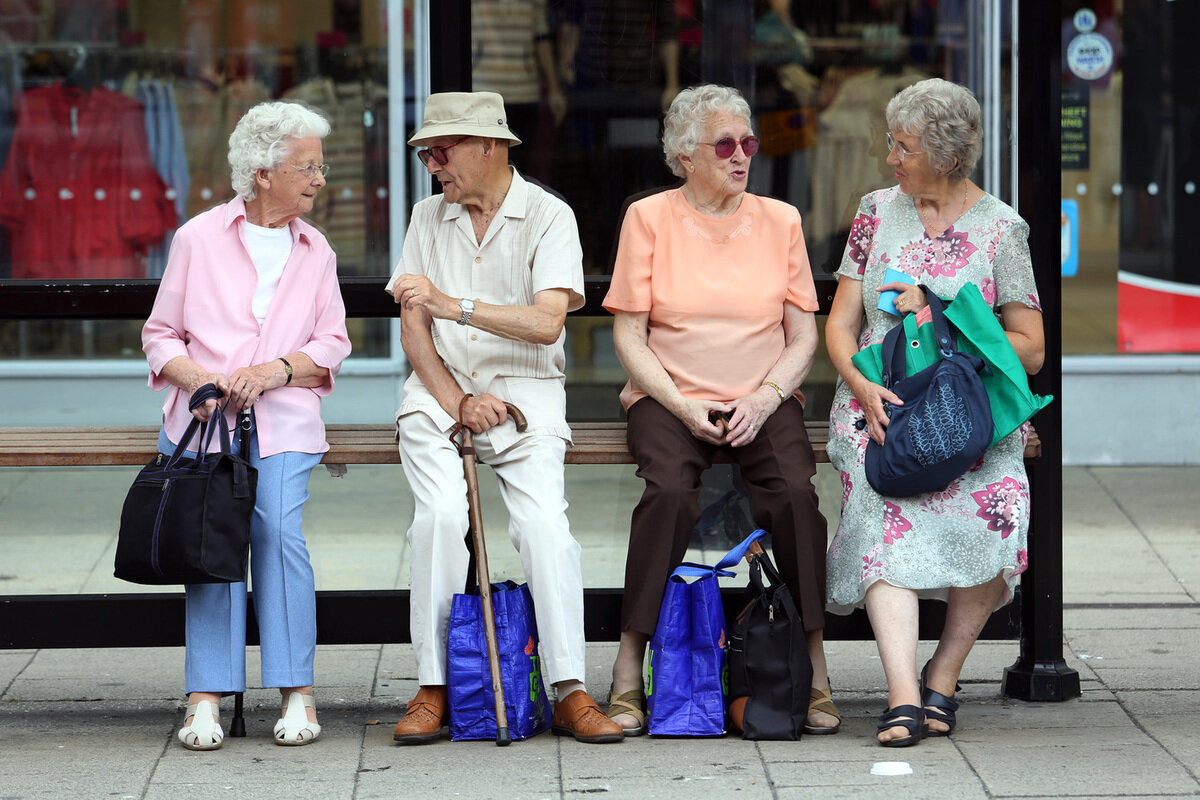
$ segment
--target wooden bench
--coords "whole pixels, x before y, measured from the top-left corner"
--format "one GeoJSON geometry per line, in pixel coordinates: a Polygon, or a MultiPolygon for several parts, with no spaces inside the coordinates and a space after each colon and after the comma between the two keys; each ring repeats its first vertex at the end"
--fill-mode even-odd
{"type": "MultiPolygon", "coordinates": [[[[157,454],[158,426],[127,426],[123,427],[48,427],[0,428],[0,467],[29,467],[122,466],[143,465],[157,454]]],[[[344,424],[326,426],[330,449],[322,461],[328,464],[400,464],[392,425],[344,424]]],[[[626,443],[625,422],[577,422],[571,424],[574,444],[566,453],[566,464],[634,464],[626,443]]],[[[817,462],[827,463],[828,423],[810,421],[805,425],[817,462]]],[[[1033,433],[1025,451],[1026,460],[1040,457],[1041,443],[1033,433]]]]}
{"type": "MultiPolygon", "coordinates": [[[[182,592],[69,595],[0,595],[0,649],[30,649],[54,647],[170,646],[183,644],[182,592]]],[[[0,428],[0,467],[142,466],[157,454],[158,426],[52,427],[0,428]]],[[[407,590],[318,591],[318,641],[325,645],[409,642],[407,590]]],[[[333,464],[399,464],[393,424],[373,425],[328,425],[327,437],[331,447],[323,462],[333,464]]],[[[573,422],[574,446],[567,451],[567,464],[632,464],[623,422],[573,422]]],[[[585,638],[590,641],[615,641],[619,636],[621,588],[585,589],[585,638]]],[[[864,612],[848,616],[826,616],[826,639],[870,639],[872,633],[864,612]]],[[[1020,603],[1015,603],[994,614],[980,638],[1007,639],[1020,636],[1020,603]]],[[[938,638],[944,616],[944,605],[930,601],[921,608],[921,638],[938,638]]],[[[827,462],[828,423],[809,421],[806,428],[818,462],[827,462]]],[[[1041,443],[1033,434],[1024,452],[1028,461],[1041,455],[1041,443]]],[[[727,589],[726,602],[735,603],[741,592],[727,589]]],[[[256,639],[256,626],[251,623],[247,636],[252,644],[256,639]]]]}

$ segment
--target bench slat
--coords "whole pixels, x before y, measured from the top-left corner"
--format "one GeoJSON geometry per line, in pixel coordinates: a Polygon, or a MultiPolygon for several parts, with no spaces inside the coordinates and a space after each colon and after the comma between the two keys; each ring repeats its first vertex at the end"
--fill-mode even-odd
{"type": "MultiPolygon", "coordinates": [[[[46,427],[0,428],[0,467],[82,466],[99,465],[136,466],[144,464],[155,456],[159,428],[155,426],[119,426],[115,427],[46,427]]],[[[399,464],[392,424],[344,424],[326,426],[330,449],[322,461],[333,464],[399,464]]],[[[579,422],[571,424],[575,444],[566,453],[567,464],[632,464],[633,460],[625,442],[625,422],[579,422]]],[[[808,422],[806,428],[818,462],[827,462],[828,425],[823,422],[808,422]]],[[[1041,443],[1034,431],[1024,452],[1027,459],[1041,456],[1041,443]]]]}

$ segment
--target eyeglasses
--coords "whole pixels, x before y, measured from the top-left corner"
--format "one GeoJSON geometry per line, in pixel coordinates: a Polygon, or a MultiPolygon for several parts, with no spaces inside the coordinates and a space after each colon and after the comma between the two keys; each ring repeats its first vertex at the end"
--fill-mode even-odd
{"type": "Polygon", "coordinates": [[[448,161],[447,151],[466,140],[468,137],[464,137],[457,141],[445,146],[433,146],[416,151],[423,165],[428,167],[431,156],[439,165],[446,165],[448,161]]]}
{"type": "Polygon", "coordinates": [[[722,138],[715,142],[699,142],[701,144],[714,146],[716,156],[720,159],[727,159],[733,156],[739,143],[746,157],[752,157],[758,152],[760,144],[759,138],[755,136],[749,136],[739,140],[729,137],[722,138]]]}
{"type": "Polygon", "coordinates": [[[901,143],[896,142],[892,132],[888,131],[886,134],[886,142],[889,153],[895,151],[898,157],[901,162],[914,155],[922,154],[925,151],[910,151],[901,143]]]}
{"type": "Polygon", "coordinates": [[[330,166],[324,162],[319,164],[303,166],[293,164],[289,164],[295,171],[304,175],[311,180],[319,172],[322,176],[326,176],[330,170],[330,166]]]}

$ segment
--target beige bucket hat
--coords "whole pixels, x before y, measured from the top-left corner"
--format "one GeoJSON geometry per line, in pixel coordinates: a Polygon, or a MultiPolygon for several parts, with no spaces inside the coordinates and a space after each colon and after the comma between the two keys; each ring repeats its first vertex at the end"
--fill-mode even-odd
{"type": "Polygon", "coordinates": [[[522,141],[509,130],[502,96],[493,92],[445,92],[430,95],[425,103],[423,125],[408,140],[409,145],[416,145],[426,140],[442,136],[476,136],[507,140],[514,146],[522,141]]]}

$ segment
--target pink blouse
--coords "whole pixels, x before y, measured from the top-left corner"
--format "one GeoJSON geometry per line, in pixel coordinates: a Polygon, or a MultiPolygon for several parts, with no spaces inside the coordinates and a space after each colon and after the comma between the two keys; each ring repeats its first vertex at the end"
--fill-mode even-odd
{"type": "Polygon", "coordinates": [[[336,257],[323,235],[299,218],[289,223],[294,244],[264,322],[260,326],[251,308],[258,278],[244,241],[245,205],[241,197],[197,215],[175,233],[168,262],[150,317],[143,328],[142,339],[151,372],[148,385],[155,390],[169,389],[163,409],[167,436],[178,443],[192,417],[185,392],[169,384],[160,374],[166,363],[179,356],[187,356],[211,372],[223,374],[299,351],[330,371],[328,383],[315,388],[287,386],[267,391],[254,406],[260,452],[264,457],[287,451],[319,453],[329,450],[320,413],[321,398],[332,391],[334,378],[351,349],[336,271],[336,257]]]}
{"type": "MultiPolygon", "coordinates": [[[[758,389],[785,347],[783,316],[785,302],[809,312],[819,309],[798,211],[787,203],[746,193],[737,212],[728,218],[708,218],[690,207],[680,189],[671,189],[631,204],[622,227],[613,279],[603,305],[610,311],[649,312],[648,344],[685,398],[724,401],[740,398],[758,389]]],[[[626,410],[646,394],[630,380],[620,397],[626,410]]]]}

